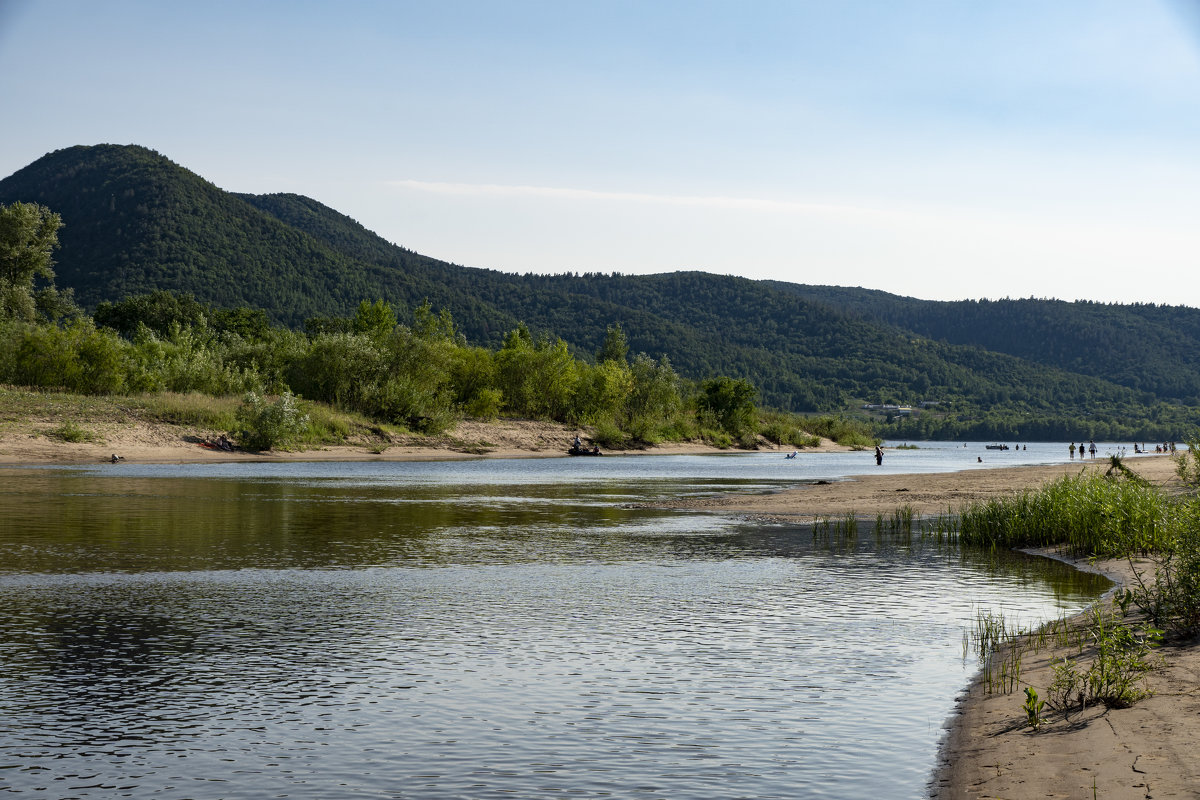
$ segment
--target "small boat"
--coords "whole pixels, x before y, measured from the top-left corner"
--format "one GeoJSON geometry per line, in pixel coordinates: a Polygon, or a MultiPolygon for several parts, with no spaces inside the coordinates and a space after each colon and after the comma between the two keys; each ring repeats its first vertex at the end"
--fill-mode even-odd
{"type": "Polygon", "coordinates": [[[572,446],[567,452],[568,455],[573,456],[600,456],[602,454],[598,447],[594,447],[590,450],[585,447],[577,446],[572,446]]]}
{"type": "Polygon", "coordinates": [[[993,450],[1010,450],[1009,446],[1005,444],[990,444],[985,446],[986,449],[993,450]]]}

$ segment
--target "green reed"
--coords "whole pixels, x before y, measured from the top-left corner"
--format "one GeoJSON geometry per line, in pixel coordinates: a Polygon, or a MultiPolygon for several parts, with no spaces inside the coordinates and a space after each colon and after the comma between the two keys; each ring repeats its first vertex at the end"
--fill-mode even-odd
{"type": "Polygon", "coordinates": [[[1014,496],[972,504],[958,514],[959,539],[963,545],[1014,547],[1065,545],[1072,554],[1105,557],[1153,553],[1166,549],[1173,538],[1170,523],[1171,502],[1165,493],[1141,482],[1115,479],[1097,475],[1065,476],[1037,490],[1028,490],[1014,496]]]}

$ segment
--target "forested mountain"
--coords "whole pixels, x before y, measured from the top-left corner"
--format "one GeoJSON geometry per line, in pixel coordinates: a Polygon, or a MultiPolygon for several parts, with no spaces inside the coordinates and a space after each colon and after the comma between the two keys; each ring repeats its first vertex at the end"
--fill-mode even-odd
{"type": "Polygon", "coordinates": [[[872,290],[774,283],[773,287],[814,301],[837,306],[869,321],[894,325],[935,340],[980,347],[1071,372],[1103,378],[1166,399],[1195,404],[1200,396],[1200,308],[1146,304],[1127,305],[1038,299],[971,300],[947,302],[917,300],[872,290]]]}
{"type": "Polygon", "coordinates": [[[276,321],[298,328],[310,317],[351,315],[361,300],[383,299],[402,311],[424,302],[449,311],[460,329],[471,341],[494,346],[519,323],[562,338],[579,354],[597,351],[610,324],[620,323],[633,351],[666,356],[685,377],[728,375],[752,380],[765,404],[798,411],[839,410],[864,402],[913,404],[934,400],[941,415],[964,423],[997,417],[1054,426],[1065,420],[1185,419],[1185,406],[1200,405],[1200,312],[1193,309],[1027,301],[936,303],[865,290],[796,285],[690,272],[643,276],[611,274],[516,275],[449,264],[389,243],[351,219],[309,198],[290,194],[248,195],[227,192],[151,150],[135,146],[100,145],[55,151],[0,182],[0,203],[37,202],[63,217],[56,269],[59,287],[71,287],[86,307],[160,289],[190,294],[216,306],[262,308],[276,321]]]}

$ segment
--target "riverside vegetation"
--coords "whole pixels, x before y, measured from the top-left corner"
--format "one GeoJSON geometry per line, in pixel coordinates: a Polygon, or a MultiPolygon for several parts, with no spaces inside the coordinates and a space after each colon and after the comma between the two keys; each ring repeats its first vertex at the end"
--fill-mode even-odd
{"type": "Polygon", "coordinates": [[[1090,706],[1127,707],[1148,695],[1143,678],[1158,665],[1154,650],[1165,641],[1187,643],[1200,633],[1200,445],[1194,443],[1175,457],[1184,492],[1170,493],[1143,480],[1114,456],[1106,473],[1064,477],[1044,487],[966,508],[951,525],[963,545],[997,548],[1050,547],[1076,557],[1130,560],[1134,581],[1078,619],[1056,621],[1033,629],[1010,624],[1000,615],[980,616],[974,632],[964,639],[964,655],[973,646],[983,668],[982,681],[986,691],[1010,693],[1022,687],[1026,698],[1021,708],[1027,724],[1037,731],[1052,715],[1067,721],[1090,706]],[[1049,646],[1074,652],[1054,664],[1051,685],[1036,688],[1022,681],[1021,661],[1049,646]]]}
{"type": "Polygon", "coordinates": [[[939,302],[905,298],[871,290],[801,285],[687,271],[642,276],[611,273],[514,274],[448,263],[395,245],[319,201],[294,194],[239,194],[226,191],[152,150],[134,145],[93,145],[58,149],[0,181],[0,203],[38,203],[64,219],[55,269],[59,286],[70,288],[88,311],[154,290],[189,296],[218,310],[255,309],[271,322],[301,331],[309,319],[354,317],[359,301],[384,298],[410,326],[408,311],[426,302],[453,315],[456,329],[470,342],[496,351],[523,321],[536,341],[562,339],[570,352],[590,363],[612,323],[620,323],[628,337],[630,354],[667,355],[678,374],[699,380],[724,374],[753,383],[759,404],[796,413],[844,415],[871,425],[876,435],[887,439],[1184,441],[1200,407],[1200,308],[1034,300],[939,302]],[[863,405],[912,407],[912,413],[864,412],[863,405]]]}
{"type": "Polygon", "coordinates": [[[519,323],[497,348],[474,346],[460,333],[448,311],[435,312],[427,302],[414,308],[406,325],[387,301],[361,302],[352,317],[310,317],[302,331],[271,324],[262,309],[215,309],[187,296],[161,291],[100,304],[91,317],[75,306],[69,293],[54,288],[51,255],[57,243],[58,215],[36,204],[16,203],[0,209],[0,383],[85,396],[126,397],[123,404],[160,409],[160,420],[188,414],[194,424],[230,432],[242,447],[258,450],[336,441],[354,431],[368,430],[385,443],[393,432],[443,433],[463,417],[491,420],[502,415],[588,426],[594,443],[610,448],[699,439],[720,447],[756,447],[761,440],[788,447],[815,446],[823,436],[850,446],[868,446],[877,441],[864,426],[831,416],[811,417],[759,410],[756,388],[747,381],[722,376],[693,382],[679,377],[666,356],[629,355],[626,336],[619,324],[609,326],[601,348],[591,359],[573,352],[561,338],[533,334],[519,323]],[[138,396],[169,396],[156,403],[132,402],[138,396]],[[196,394],[225,400],[205,401],[180,399],[196,394]]]}

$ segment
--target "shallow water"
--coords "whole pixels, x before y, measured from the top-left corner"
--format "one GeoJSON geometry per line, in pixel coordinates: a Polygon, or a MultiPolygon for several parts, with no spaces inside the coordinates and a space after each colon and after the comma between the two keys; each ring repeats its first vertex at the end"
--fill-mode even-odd
{"type": "Polygon", "coordinates": [[[999,562],[935,546],[866,536],[831,548],[797,527],[748,525],[717,516],[629,507],[627,503],[671,494],[778,489],[796,480],[774,474],[781,459],[677,458],[394,464],[255,465],[0,471],[0,603],[9,612],[0,619],[0,789],[52,797],[734,797],[923,797],[944,721],[975,666],[963,658],[962,635],[981,609],[1028,621],[1080,608],[1108,584],[1051,562],[1009,556],[999,562]]]}

